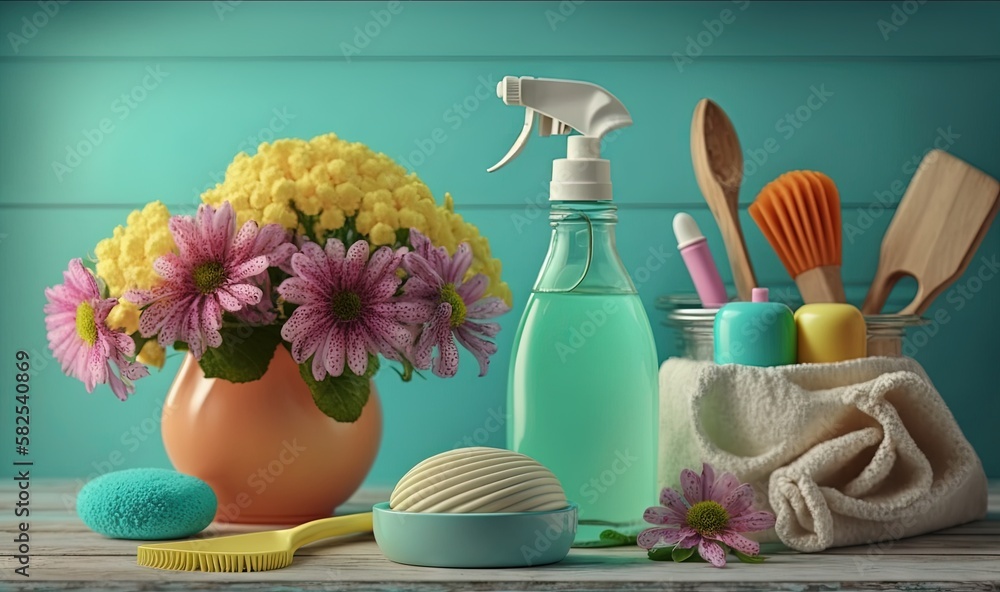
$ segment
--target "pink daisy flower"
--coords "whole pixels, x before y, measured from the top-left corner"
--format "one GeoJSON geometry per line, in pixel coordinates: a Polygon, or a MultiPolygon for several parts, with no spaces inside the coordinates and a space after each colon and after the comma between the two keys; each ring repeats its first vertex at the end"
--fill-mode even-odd
{"type": "MultiPolygon", "coordinates": [[[[267,255],[269,267],[277,267],[288,273],[292,272],[289,264],[291,256],[299,249],[291,241],[291,233],[276,224],[269,224],[260,229],[250,256],[267,255]]],[[[262,297],[259,303],[234,313],[235,318],[250,325],[271,325],[277,318],[278,314],[272,297],[274,292],[268,272],[266,270],[248,281],[262,290],[262,297]]]]}
{"type": "Polygon", "coordinates": [[[287,259],[289,251],[279,239],[287,240],[287,236],[278,225],[268,225],[259,230],[255,221],[248,221],[236,232],[234,211],[227,201],[217,210],[206,204],[200,206],[195,217],[175,216],[170,219],[169,226],[179,253],[169,253],[155,260],[154,269],[166,281],[154,289],[146,291],[131,290],[124,297],[144,307],[140,317],[140,332],[144,338],[156,335],[160,345],[168,346],[177,341],[185,342],[195,358],[200,359],[208,347],[216,348],[222,344],[221,328],[223,312],[238,313],[262,301],[261,277],[272,264],[271,257],[287,259]]]}
{"type": "Polygon", "coordinates": [[[65,283],[46,289],[45,294],[48,301],[44,308],[49,347],[60,362],[63,372],[84,382],[87,392],[93,392],[95,385],[107,383],[118,398],[124,401],[134,390],[133,381],[148,375],[148,369],[141,364],[129,361],[135,354],[135,345],[131,337],[122,332],[110,329],[105,322],[108,314],[117,303],[115,298],[102,299],[96,279],[83,265],[81,259],[77,258],[70,261],[68,270],[63,273],[65,283]]]}
{"type": "Polygon", "coordinates": [[[712,466],[704,462],[701,476],[686,468],[681,472],[682,496],[672,488],[663,488],[660,498],[661,505],[648,508],[644,514],[644,521],[659,526],[644,530],[637,538],[638,545],[646,549],[674,546],[685,549],[697,546],[699,555],[717,568],[726,565],[726,552],[719,542],[748,555],[759,555],[759,544],[740,534],[770,529],[775,523],[775,515],[765,511],[752,511],[753,491],[749,484],[741,484],[735,476],[725,472],[716,477],[712,466]]]}
{"type": "Polygon", "coordinates": [[[463,281],[472,261],[472,251],[467,243],[460,244],[454,256],[450,257],[444,247],[434,247],[428,238],[415,229],[410,229],[410,240],[415,250],[406,255],[403,264],[411,276],[403,288],[407,299],[430,303],[427,317],[422,320],[428,323],[420,335],[413,351],[413,364],[420,369],[432,368],[435,375],[452,378],[457,371],[459,357],[455,339],[474,355],[480,364],[480,377],[487,373],[490,358],[497,350],[496,344],[485,339],[495,337],[501,328],[498,323],[481,321],[506,313],[510,308],[498,297],[483,297],[489,281],[485,275],[477,274],[467,281],[463,281]],[[436,345],[439,353],[432,363],[432,351],[436,345]]]}
{"type": "Polygon", "coordinates": [[[424,314],[416,304],[401,301],[394,296],[401,282],[397,272],[406,249],[393,250],[382,246],[369,257],[369,245],[365,240],[356,241],[347,251],[341,240],[330,238],[325,249],[312,242],[305,243],[291,259],[293,277],[283,280],[277,291],[287,301],[299,305],[282,327],[281,336],[292,344],[291,355],[300,364],[312,357],[312,375],[317,380],[323,380],[327,375],[342,376],[346,365],[355,375],[363,375],[367,371],[369,354],[380,355],[399,361],[401,352],[407,352],[414,338],[405,324],[416,322],[424,314]]]}

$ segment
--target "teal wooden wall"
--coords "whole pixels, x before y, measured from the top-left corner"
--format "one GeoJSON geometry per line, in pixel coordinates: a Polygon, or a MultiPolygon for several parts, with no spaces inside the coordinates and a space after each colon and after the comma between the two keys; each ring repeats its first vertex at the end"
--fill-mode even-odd
{"type": "MultiPolygon", "coordinates": [[[[698,98],[712,97],[730,113],[750,160],[743,192],[744,207],[777,174],[802,167],[825,171],[840,185],[846,223],[865,231],[845,234],[844,275],[851,299],[860,300],[874,271],[878,246],[898,195],[884,208],[875,194],[904,186],[921,154],[937,144],[1000,177],[1000,6],[996,3],[595,3],[223,3],[68,3],[3,3],[0,7],[0,80],[0,297],[3,472],[12,461],[12,357],[19,348],[33,353],[37,372],[32,379],[32,456],[37,476],[84,476],[113,468],[168,464],[158,435],[158,410],[179,360],[175,356],[124,405],[104,389],[90,396],[46,357],[42,288],[57,282],[69,258],[85,254],[135,207],[158,198],[174,209],[190,208],[236,153],[273,137],[306,137],[333,131],[410,163],[439,197],[451,190],[461,212],[490,238],[521,308],[545,253],[548,231],[540,196],[553,159],[564,153],[564,140],[534,138],[518,162],[489,177],[484,170],[503,155],[521,126],[522,113],[492,98],[495,82],[506,74],[587,79],[609,88],[630,108],[636,124],[607,144],[621,216],[620,249],[653,319],[661,360],[674,353],[673,338],[652,306],[658,296],[693,289],[676,253],[669,221],[679,209],[695,214],[720,259],[723,249],[692,176],[688,145],[690,115],[698,98]],[[67,164],[67,146],[92,145],[92,150],[57,175],[53,163],[67,164]],[[650,256],[667,252],[662,267],[650,256]],[[421,144],[429,155],[413,157],[421,144]]],[[[1000,230],[992,230],[957,291],[938,301],[930,313],[948,321],[915,338],[915,357],[924,364],[993,477],[1000,477],[995,421],[1000,414],[998,347],[1000,230]]],[[[505,373],[519,310],[506,316],[492,375],[478,380],[468,358],[459,378],[402,384],[388,371],[377,377],[386,410],[386,436],[369,485],[389,485],[416,461],[462,441],[501,446],[504,434],[490,418],[504,413],[505,373]]],[[[760,281],[774,288],[790,285],[779,263],[748,216],[743,220],[760,281]]]]}

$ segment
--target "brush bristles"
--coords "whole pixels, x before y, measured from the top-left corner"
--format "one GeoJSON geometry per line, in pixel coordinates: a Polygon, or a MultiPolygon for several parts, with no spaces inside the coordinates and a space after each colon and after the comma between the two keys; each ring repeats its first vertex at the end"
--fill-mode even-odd
{"type": "Polygon", "coordinates": [[[137,565],[167,570],[218,572],[251,572],[272,570],[286,567],[292,563],[293,552],[249,553],[211,553],[138,547],[137,565]]]}
{"type": "Polygon", "coordinates": [[[833,181],[822,173],[811,171],[793,171],[782,175],[764,187],[749,208],[749,212],[793,278],[806,271],[814,268],[841,264],[841,218],[839,194],[833,181]]]}

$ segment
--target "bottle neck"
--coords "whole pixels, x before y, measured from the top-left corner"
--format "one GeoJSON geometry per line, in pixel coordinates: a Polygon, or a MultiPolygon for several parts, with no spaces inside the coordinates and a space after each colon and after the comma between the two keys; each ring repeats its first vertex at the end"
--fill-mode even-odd
{"type": "Polygon", "coordinates": [[[615,241],[615,229],[617,222],[617,208],[610,201],[582,202],[552,201],[549,219],[553,229],[548,253],[534,287],[535,292],[554,292],[635,294],[636,290],[618,254],[615,241]]]}

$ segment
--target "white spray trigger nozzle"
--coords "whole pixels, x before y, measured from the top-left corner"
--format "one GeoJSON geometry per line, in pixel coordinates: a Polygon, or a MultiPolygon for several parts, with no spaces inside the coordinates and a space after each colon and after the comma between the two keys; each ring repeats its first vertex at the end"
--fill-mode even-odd
{"type": "Polygon", "coordinates": [[[538,129],[540,137],[548,137],[552,135],[567,135],[574,131],[572,127],[565,123],[544,114],[538,113],[538,120],[539,124],[538,129]]]}
{"type": "MultiPolygon", "coordinates": [[[[538,131],[540,136],[545,137],[553,135],[567,135],[575,131],[571,126],[548,115],[536,111],[530,107],[526,107],[525,119],[521,132],[508,152],[498,163],[487,169],[487,172],[493,172],[506,165],[520,154],[527,142],[536,117],[539,123],[538,131]]],[[[522,106],[521,79],[515,76],[505,76],[497,85],[496,94],[507,106],[522,106]]],[[[535,80],[531,77],[522,77],[528,80],[535,80]]]]}
{"type": "Polygon", "coordinates": [[[498,163],[487,169],[487,172],[493,172],[507,164],[517,156],[523,149],[529,138],[534,121],[535,111],[529,108],[525,110],[525,118],[523,126],[514,144],[503,158],[498,163]]]}
{"type": "Polygon", "coordinates": [[[520,84],[520,79],[515,76],[505,76],[497,84],[496,94],[498,98],[502,99],[505,104],[509,106],[517,106],[521,105],[520,84]]]}
{"type": "Polygon", "coordinates": [[[502,159],[487,170],[492,173],[507,164],[521,152],[526,144],[535,120],[539,121],[540,136],[579,134],[567,138],[567,158],[553,160],[552,180],[549,186],[550,201],[605,201],[611,199],[610,163],[601,157],[601,139],[609,132],[632,124],[632,119],[627,109],[616,97],[600,86],[583,81],[506,76],[497,84],[497,95],[506,105],[522,107],[526,109],[524,124],[514,144],[502,159]]]}

